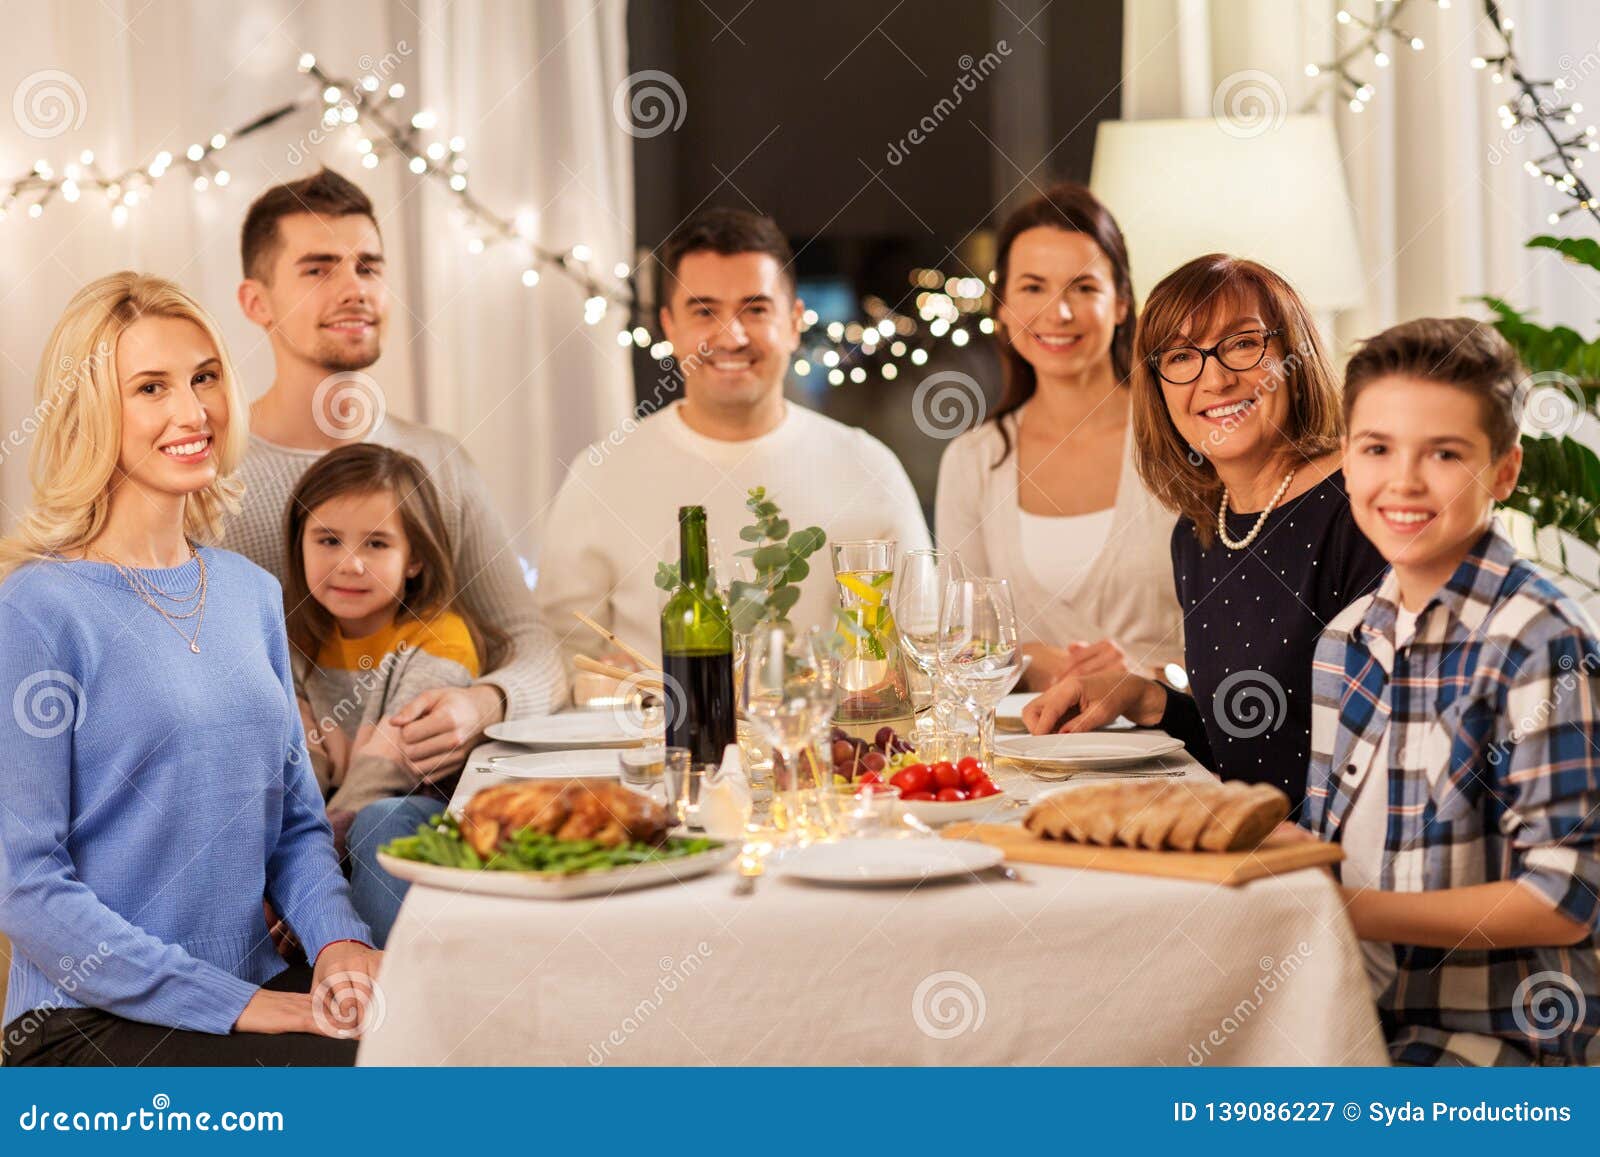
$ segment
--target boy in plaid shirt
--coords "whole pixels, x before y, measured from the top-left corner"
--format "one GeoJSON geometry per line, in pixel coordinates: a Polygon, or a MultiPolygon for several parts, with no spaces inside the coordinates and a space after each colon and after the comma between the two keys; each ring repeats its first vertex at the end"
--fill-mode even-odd
{"type": "Polygon", "coordinates": [[[1314,661],[1312,751],[1304,826],[1346,849],[1340,875],[1348,914],[1364,945],[1393,1059],[1410,1064],[1582,1064],[1600,1061],[1600,720],[1596,698],[1600,642],[1586,612],[1516,552],[1493,517],[1493,504],[1510,496],[1521,468],[1516,390],[1525,373],[1511,348],[1491,326],[1462,318],[1418,320],[1392,328],[1365,343],[1347,366],[1345,479],[1356,524],[1392,564],[1376,592],[1351,604],[1321,636],[1314,661]]]}

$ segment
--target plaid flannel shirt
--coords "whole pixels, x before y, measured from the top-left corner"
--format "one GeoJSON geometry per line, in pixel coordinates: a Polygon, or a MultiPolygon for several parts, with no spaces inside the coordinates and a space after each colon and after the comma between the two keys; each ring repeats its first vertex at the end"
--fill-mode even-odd
{"type": "Polygon", "coordinates": [[[1313,668],[1312,751],[1304,825],[1324,839],[1340,841],[1343,824],[1375,758],[1389,761],[1385,847],[1379,877],[1384,890],[1419,892],[1516,879],[1592,932],[1576,946],[1479,950],[1393,945],[1397,972],[1377,1001],[1393,1058],[1401,1063],[1578,1064],[1600,1062],[1600,843],[1600,641],[1588,616],[1514,549],[1497,525],[1486,531],[1449,581],[1419,614],[1412,640],[1395,651],[1398,582],[1390,570],[1378,588],[1337,615],[1319,640],[1313,668]]]}

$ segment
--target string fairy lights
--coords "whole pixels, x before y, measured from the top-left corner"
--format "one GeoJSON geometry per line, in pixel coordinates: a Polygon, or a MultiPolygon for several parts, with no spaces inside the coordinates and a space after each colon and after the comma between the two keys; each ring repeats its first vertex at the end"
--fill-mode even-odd
{"type": "Polygon", "coordinates": [[[1473,68],[1490,71],[1490,80],[1497,85],[1510,82],[1516,92],[1498,108],[1502,128],[1514,135],[1533,130],[1543,135],[1550,151],[1524,162],[1525,171],[1568,197],[1571,203],[1548,214],[1547,223],[1554,225],[1570,214],[1585,211],[1600,223],[1600,200],[1579,175],[1584,162],[1579,153],[1600,151],[1600,141],[1592,124],[1573,132],[1584,105],[1567,97],[1573,84],[1562,76],[1547,80],[1530,79],[1516,53],[1513,42],[1514,22],[1502,16],[1495,0],[1485,0],[1486,16],[1503,44],[1497,55],[1472,58],[1473,68]]]}
{"type": "Polygon", "coordinates": [[[440,184],[453,200],[453,215],[466,229],[468,252],[480,255],[492,246],[515,246],[526,258],[520,282],[528,289],[538,285],[544,274],[554,272],[576,283],[584,293],[583,317],[586,323],[596,326],[614,306],[624,307],[631,319],[635,298],[632,289],[633,270],[625,261],[614,265],[610,282],[594,270],[592,248],[581,243],[564,250],[547,249],[534,239],[536,221],[530,213],[506,218],[476,198],[470,190],[463,137],[433,137],[437,116],[426,108],[406,118],[398,106],[406,94],[403,83],[386,84],[375,72],[353,80],[328,75],[309,52],[299,58],[298,71],[315,82],[303,96],[268,110],[231,132],[219,131],[190,145],[180,156],[164,149],[143,163],[112,174],[101,169],[93,152],[85,150],[58,171],[45,159],[38,160],[27,173],[0,185],[0,220],[19,212],[38,220],[56,198],[69,204],[99,196],[108,204],[114,226],[125,225],[131,210],[151,195],[157,183],[174,171],[186,174],[197,192],[229,185],[232,176],[223,163],[224,150],[293,116],[319,110],[319,132],[345,131],[352,135],[363,167],[373,169],[387,157],[402,158],[412,173],[440,184]]]}
{"type": "MultiPolygon", "coordinates": [[[[1376,87],[1365,78],[1364,66],[1369,65],[1378,69],[1389,68],[1402,47],[1418,53],[1426,46],[1422,38],[1407,31],[1396,22],[1410,0],[1375,0],[1371,18],[1362,18],[1344,7],[1337,10],[1335,18],[1339,25],[1358,30],[1359,34],[1350,46],[1328,62],[1307,64],[1305,74],[1312,78],[1326,77],[1333,88],[1353,112],[1362,112],[1376,95],[1376,87]]],[[[1327,88],[1322,87],[1313,92],[1304,104],[1302,111],[1313,111],[1327,88]]],[[[1433,0],[1439,9],[1450,9],[1451,0],[1433,0]]]]}
{"type": "MultiPolygon", "coordinates": [[[[1488,71],[1494,85],[1509,83],[1515,92],[1498,109],[1501,125],[1516,145],[1525,134],[1543,138],[1549,150],[1523,164],[1528,173],[1569,198],[1570,203],[1548,214],[1547,221],[1553,226],[1572,213],[1587,212],[1600,223],[1600,199],[1580,176],[1584,153],[1600,151],[1600,139],[1593,124],[1576,129],[1583,105],[1570,97],[1574,82],[1568,78],[1532,79],[1524,69],[1513,43],[1514,21],[1502,16],[1497,0],[1483,0],[1488,26],[1501,43],[1497,54],[1473,57],[1472,68],[1488,71]]],[[[1353,112],[1362,112],[1375,97],[1375,89],[1360,70],[1365,63],[1382,69],[1390,66],[1401,45],[1420,52],[1424,42],[1396,23],[1409,0],[1375,0],[1371,18],[1363,18],[1342,7],[1336,14],[1338,24],[1358,29],[1361,35],[1332,61],[1305,66],[1308,77],[1328,76],[1335,91],[1353,112]]],[[[1324,85],[1311,94],[1303,109],[1311,112],[1329,89],[1324,85]]],[[[1439,9],[1449,9],[1451,0],[1433,0],[1439,9]]]]}
{"type": "MultiPolygon", "coordinates": [[[[226,166],[228,149],[290,119],[316,116],[305,143],[319,144],[337,132],[351,137],[362,168],[374,169],[390,158],[403,162],[412,174],[440,185],[451,200],[451,216],[464,231],[467,252],[476,256],[496,247],[512,247],[524,257],[520,283],[530,289],[554,273],[582,288],[584,323],[595,327],[619,306],[627,319],[616,335],[617,344],[647,349],[658,361],[671,357],[671,344],[654,338],[634,289],[639,271],[626,262],[615,263],[609,280],[596,271],[594,250],[582,242],[558,251],[537,243],[537,216],[528,211],[507,217],[477,198],[471,189],[465,139],[440,133],[436,114],[427,108],[408,115],[402,110],[407,88],[373,72],[352,79],[331,74],[308,52],[297,60],[298,73],[309,79],[304,94],[267,110],[230,131],[220,130],[176,153],[165,149],[137,165],[109,173],[88,149],[59,169],[41,158],[26,173],[0,185],[0,221],[15,214],[38,220],[57,201],[70,204],[103,200],[119,229],[166,178],[186,178],[197,192],[229,186],[233,176],[226,166]]],[[[905,369],[925,365],[941,342],[958,348],[994,331],[994,321],[984,314],[987,286],[983,278],[921,268],[910,270],[906,308],[894,308],[876,295],[861,300],[862,320],[821,322],[815,310],[805,311],[802,344],[792,368],[801,378],[814,374],[835,386],[864,382],[872,375],[891,382],[905,369]]],[[[298,143],[290,153],[295,164],[303,151],[298,143]]]]}

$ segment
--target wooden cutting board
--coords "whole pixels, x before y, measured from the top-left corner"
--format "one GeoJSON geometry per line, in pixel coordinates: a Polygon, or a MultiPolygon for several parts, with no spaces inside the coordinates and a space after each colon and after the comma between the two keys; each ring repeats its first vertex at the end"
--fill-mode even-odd
{"type": "Polygon", "coordinates": [[[946,838],[971,839],[1004,849],[1006,860],[1201,881],[1236,886],[1252,880],[1340,862],[1345,857],[1341,846],[1322,842],[1298,841],[1264,845],[1252,852],[1224,853],[1161,851],[1099,846],[1043,839],[1017,825],[959,823],[946,826],[940,834],[946,838]]]}

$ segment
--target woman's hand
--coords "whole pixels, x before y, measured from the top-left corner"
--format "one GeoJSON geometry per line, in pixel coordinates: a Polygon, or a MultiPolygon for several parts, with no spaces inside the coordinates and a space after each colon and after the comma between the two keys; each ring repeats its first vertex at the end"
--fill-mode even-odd
{"type": "Polygon", "coordinates": [[[1127,655],[1123,648],[1115,640],[1107,638],[1094,643],[1076,642],[1068,644],[1068,663],[1060,676],[1084,676],[1126,672],[1128,668],[1127,655]]]}
{"type": "Polygon", "coordinates": [[[264,915],[274,947],[280,957],[286,961],[292,961],[301,948],[299,941],[286,921],[279,917],[268,900],[263,899],[264,915]]]}
{"type": "Polygon", "coordinates": [[[1123,715],[1139,726],[1154,726],[1159,723],[1166,706],[1166,690],[1154,681],[1127,673],[1113,672],[1086,676],[1066,676],[1035,698],[1023,710],[1023,720],[1031,734],[1074,733],[1103,728],[1123,715]]]}
{"type": "Polygon", "coordinates": [[[235,1032],[272,1034],[295,1033],[309,1033],[321,1035],[335,1035],[324,1031],[313,1014],[312,997],[307,994],[258,989],[244,1008],[233,1027],[235,1032]]]}
{"type": "Polygon", "coordinates": [[[383,1006],[376,978],[384,954],[370,946],[354,941],[338,941],[324,947],[315,962],[312,992],[310,996],[312,1014],[317,1020],[324,1035],[344,1038],[359,1037],[374,1026],[372,1016],[383,1006]]]}
{"type": "Polygon", "coordinates": [[[1039,643],[1023,644],[1021,651],[1033,660],[1023,678],[1024,689],[1043,691],[1067,676],[1083,676],[1127,671],[1127,654],[1115,640],[1106,639],[1095,643],[1074,642],[1062,647],[1039,643]]]}

